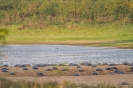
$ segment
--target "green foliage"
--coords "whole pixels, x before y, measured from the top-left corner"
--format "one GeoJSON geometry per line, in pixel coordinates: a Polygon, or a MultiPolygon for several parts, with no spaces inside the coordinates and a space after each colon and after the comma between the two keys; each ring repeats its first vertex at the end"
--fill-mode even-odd
{"type": "Polygon", "coordinates": [[[55,17],[53,16],[56,16],[58,11],[57,12],[59,5],[58,7],[58,3],[50,3],[48,7],[46,8],[44,13],[47,15],[55,17]]]}
{"type": "Polygon", "coordinates": [[[133,14],[132,12],[129,16],[129,17],[133,23],[133,14]]]}
{"type": "Polygon", "coordinates": [[[0,43],[3,43],[4,45],[5,41],[5,35],[9,34],[8,33],[7,29],[2,29],[4,28],[1,29],[0,27],[0,43]]]}
{"type": "Polygon", "coordinates": [[[0,24],[29,24],[40,23],[40,22],[44,24],[51,25],[55,24],[57,25],[66,24],[69,22],[76,22],[94,23],[102,23],[116,21],[122,21],[126,18],[127,22],[131,22],[132,21],[132,17],[133,1],[131,0],[4,0],[0,0],[0,24]]]}

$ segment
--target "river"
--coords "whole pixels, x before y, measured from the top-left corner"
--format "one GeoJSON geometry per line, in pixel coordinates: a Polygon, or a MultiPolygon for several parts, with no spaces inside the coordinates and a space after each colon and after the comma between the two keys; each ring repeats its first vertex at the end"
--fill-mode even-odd
{"type": "Polygon", "coordinates": [[[94,64],[101,63],[113,63],[120,64],[123,62],[129,62],[129,63],[133,62],[133,50],[131,49],[120,49],[116,48],[102,47],[95,47],[85,46],[67,45],[8,45],[2,48],[3,52],[2,51],[3,55],[0,57],[0,61],[4,64],[14,65],[17,64],[55,64],[64,63],[62,64],[77,63],[86,62],[86,61],[94,64]]]}

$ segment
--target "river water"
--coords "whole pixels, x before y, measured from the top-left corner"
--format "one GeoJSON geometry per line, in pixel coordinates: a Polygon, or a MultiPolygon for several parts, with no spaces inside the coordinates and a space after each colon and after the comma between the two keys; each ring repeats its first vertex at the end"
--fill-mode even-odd
{"type": "Polygon", "coordinates": [[[19,64],[55,64],[64,63],[62,64],[77,63],[86,62],[86,61],[94,64],[101,63],[114,63],[118,64],[124,62],[129,62],[129,63],[133,62],[133,50],[131,49],[119,49],[115,48],[101,47],[95,47],[83,46],[65,45],[8,45],[2,48],[3,52],[3,54],[0,58],[0,61],[4,64],[12,65],[19,64]]]}

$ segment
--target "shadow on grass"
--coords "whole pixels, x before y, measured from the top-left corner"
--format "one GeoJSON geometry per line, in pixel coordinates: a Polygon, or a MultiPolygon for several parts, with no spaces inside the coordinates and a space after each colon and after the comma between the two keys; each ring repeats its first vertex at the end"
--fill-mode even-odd
{"type": "Polygon", "coordinates": [[[111,47],[121,48],[128,49],[133,49],[133,40],[119,40],[115,41],[110,41],[98,43],[93,43],[87,45],[98,46],[111,47]]]}

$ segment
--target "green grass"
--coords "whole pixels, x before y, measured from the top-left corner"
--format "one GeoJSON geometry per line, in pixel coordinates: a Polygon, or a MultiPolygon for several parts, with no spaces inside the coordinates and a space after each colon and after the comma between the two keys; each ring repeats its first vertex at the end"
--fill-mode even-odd
{"type": "MultiPolygon", "coordinates": [[[[35,82],[20,80],[22,81],[12,81],[8,79],[4,78],[1,78],[0,76],[0,88],[124,88],[120,85],[115,85],[107,84],[109,85],[101,84],[94,85],[80,84],[72,83],[68,81],[63,82],[60,84],[57,82],[53,82],[39,83],[35,83],[35,82]]],[[[133,88],[133,87],[131,84],[130,86],[126,86],[126,88],[133,88]]]]}
{"type": "MultiPolygon", "coordinates": [[[[74,24],[77,26],[73,28],[68,28],[65,24],[63,27],[52,25],[48,27],[43,29],[38,29],[28,28],[21,30],[17,30],[22,26],[18,25],[13,25],[5,27],[8,31],[9,32],[6,38],[7,43],[12,44],[80,44],[85,45],[102,46],[108,46],[126,48],[133,48],[133,24],[124,24],[124,25],[117,23],[110,23],[105,24],[74,24]]],[[[71,24],[68,26],[72,26],[71,24]]]]}

